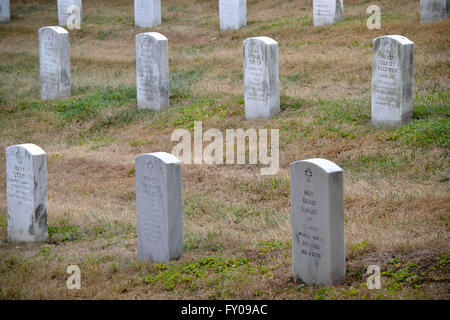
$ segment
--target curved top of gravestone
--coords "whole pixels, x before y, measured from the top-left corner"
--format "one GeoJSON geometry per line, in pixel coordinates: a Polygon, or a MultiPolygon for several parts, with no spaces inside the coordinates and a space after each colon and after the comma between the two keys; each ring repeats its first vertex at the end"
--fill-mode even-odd
{"type": "Polygon", "coordinates": [[[39,33],[40,32],[44,30],[51,30],[57,32],[55,33],[64,34],[69,32],[63,28],[59,26],[45,26],[47,27],[43,27],[39,29],[39,33]]]}
{"type": "Polygon", "coordinates": [[[374,39],[374,41],[377,41],[379,39],[384,39],[388,38],[396,41],[400,43],[401,44],[405,45],[410,44],[414,44],[414,42],[413,42],[407,38],[403,36],[399,35],[388,35],[386,36],[381,36],[374,39]]]}
{"type": "Polygon", "coordinates": [[[344,170],[337,165],[331,161],[330,161],[326,159],[318,158],[313,158],[315,159],[300,160],[292,163],[291,166],[300,163],[307,163],[312,164],[320,168],[327,173],[341,172],[344,170]]]}
{"type": "Polygon", "coordinates": [[[275,40],[269,37],[265,36],[259,36],[257,37],[251,37],[244,40],[244,44],[249,41],[252,40],[257,40],[269,45],[270,44],[278,44],[275,40]]]}
{"type": "Polygon", "coordinates": [[[9,146],[6,150],[8,151],[8,149],[13,148],[19,147],[24,149],[30,153],[30,154],[35,156],[40,155],[45,155],[46,153],[42,148],[34,144],[30,144],[22,144],[9,146]]]}
{"type": "Polygon", "coordinates": [[[141,33],[135,36],[137,37],[135,38],[145,36],[149,36],[153,38],[158,41],[168,41],[167,37],[157,32],[148,32],[144,33],[141,33]]]}
{"type": "Polygon", "coordinates": [[[175,156],[169,153],[163,152],[154,152],[156,153],[152,153],[142,154],[136,157],[136,159],[141,158],[139,157],[151,156],[156,158],[160,160],[166,164],[181,164],[181,160],[179,159],[175,156]]]}

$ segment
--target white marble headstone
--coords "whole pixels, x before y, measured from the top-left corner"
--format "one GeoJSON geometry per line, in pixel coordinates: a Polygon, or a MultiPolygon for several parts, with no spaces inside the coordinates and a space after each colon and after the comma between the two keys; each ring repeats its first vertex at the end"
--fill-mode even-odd
{"type": "Polygon", "coordinates": [[[247,22],[247,11],[246,0],[219,0],[219,8],[220,26],[220,30],[225,30],[232,29],[236,30],[244,26],[246,26],[247,22]]]}
{"type": "Polygon", "coordinates": [[[136,184],[136,199],[138,234],[138,258],[141,260],[149,260],[163,263],[180,258],[184,248],[183,239],[182,200],[181,177],[181,161],[176,157],[168,153],[162,152],[144,154],[137,156],[135,160],[136,184]]]}
{"type": "Polygon", "coordinates": [[[442,20],[447,19],[450,15],[450,0],[420,0],[421,22],[433,22],[442,20]]]}
{"type": "Polygon", "coordinates": [[[342,169],[332,162],[324,159],[312,159],[293,162],[290,166],[292,227],[292,252],[293,274],[294,280],[300,279],[310,285],[332,285],[340,283],[344,280],[346,272],[345,259],[344,218],[343,175],[342,169]]]}
{"type": "Polygon", "coordinates": [[[405,37],[397,35],[391,36],[384,36],[374,39],[373,46],[372,81],[372,105],[371,109],[372,119],[372,124],[377,127],[384,127],[391,128],[400,126],[410,121],[412,113],[413,95],[413,72],[414,50],[414,43],[405,37]]]}
{"type": "Polygon", "coordinates": [[[136,62],[137,84],[137,97],[139,109],[149,109],[159,111],[169,106],[169,69],[168,46],[168,39],[160,33],[152,32],[147,33],[141,33],[136,36],[136,62]]]}
{"type": "Polygon", "coordinates": [[[344,4],[343,0],[313,0],[313,20],[314,26],[320,26],[329,24],[333,24],[344,20],[344,4]]]}
{"type": "Polygon", "coordinates": [[[144,28],[148,28],[157,26],[161,24],[161,0],[134,0],[135,25],[137,27],[144,28]]]}
{"type": "Polygon", "coordinates": [[[47,214],[47,174],[46,153],[39,146],[32,144],[10,145],[6,150],[7,201],[8,223],[8,241],[12,243],[33,242],[42,242],[48,239],[47,214]]]}
{"type": "Polygon", "coordinates": [[[5,22],[9,22],[10,20],[10,0],[0,0],[0,23],[5,22]]]}
{"type": "Polygon", "coordinates": [[[245,106],[246,119],[269,118],[278,114],[280,110],[279,77],[278,48],[278,43],[274,40],[268,37],[255,37],[246,39],[243,43],[244,59],[244,84],[245,106]]]}
{"type": "Polygon", "coordinates": [[[55,26],[39,28],[39,47],[40,69],[41,91],[41,99],[45,100],[50,99],[63,99],[69,97],[71,94],[70,58],[69,39],[69,34],[64,28],[55,26]]]}
{"type": "MultiPolygon", "coordinates": [[[[75,20],[75,15],[79,15],[79,21],[81,24],[82,16],[82,0],[57,0],[58,14],[58,21],[59,26],[64,26],[73,25],[75,20]],[[78,9],[74,7],[80,8],[78,9]]],[[[78,20],[78,16],[76,19],[78,20]]]]}

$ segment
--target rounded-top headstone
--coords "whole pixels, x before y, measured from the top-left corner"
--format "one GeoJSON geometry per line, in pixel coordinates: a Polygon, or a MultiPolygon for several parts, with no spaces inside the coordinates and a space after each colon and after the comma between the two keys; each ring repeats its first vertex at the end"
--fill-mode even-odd
{"type": "Polygon", "coordinates": [[[295,280],[300,279],[308,284],[325,285],[334,285],[342,282],[345,277],[345,255],[344,222],[343,177],[343,170],[334,163],[325,159],[311,159],[293,162],[290,166],[292,226],[292,258],[293,276],[295,280]]]}
{"type": "Polygon", "coordinates": [[[7,199],[8,223],[8,241],[13,243],[30,242],[43,242],[48,238],[47,223],[47,176],[46,153],[39,146],[32,144],[10,145],[6,150],[7,199]]]}
{"type": "Polygon", "coordinates": [[[40,67],[41,89],[41,99],[45,100],[50,99],[63,99],[69,97],[71,93],[71,89],[69,35],[68,31],[61,27],[57,26],[50,26],[39,29],[39,49],[40,67]]]}
{"type": "Polygon", "coordinates": [[[244,69],[244,85],[245,107],[246,119],[269,118],[279,114],[280,110],[279,77],[278,48],[278,43],[273,39],[265,36],[249,38],[243,41],[244,69]]]}
{"type": "Polygon", "coordinates": [[[413,74],[414,52],[414,43],[406,37],[399,35],[390,35],[376,38],[373,42],[372,84],[372,124],[377,127],[385,127],[390,128],[400,126],[410,121],[412,115],[413,93],[413,74]]]}
{"type": "Polygon", "coordinates": [[[181,186],[181,161],[176,157],[170,154],[163,152],[144,154],[137,156],[135,160],[136,172],[136,202],[138,229],[138,256],[140,260],[151,260],[154,262],[167,262],[180,257],[183,251],[182,193],[181,186]]]}
{"type": "Polygon", "coordinates": [[[140,33],[136,37],[136,64],[138,109],[149,109],[159,111],[169,106],[169,69],[168,46],[168,39],[162,34],[156,32],[140,33]]]}

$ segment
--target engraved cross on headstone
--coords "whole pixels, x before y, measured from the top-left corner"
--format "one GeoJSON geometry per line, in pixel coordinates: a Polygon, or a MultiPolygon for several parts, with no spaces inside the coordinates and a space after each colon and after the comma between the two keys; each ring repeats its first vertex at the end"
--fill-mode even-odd
{"type": "Polygon", "coordinates": [[[153,165],[151,161],[148,161],[147,165],[149,173],[150,174],[152,174],[153,165]]]}
{"type": "Polygon", "coordinates": [[[307,181],[310,182],[311,182],[312,174],[312,170],[311,172],[310,168],[306,168],[308,169],[305,171],[306,178],[307,176],[307,181]]]}

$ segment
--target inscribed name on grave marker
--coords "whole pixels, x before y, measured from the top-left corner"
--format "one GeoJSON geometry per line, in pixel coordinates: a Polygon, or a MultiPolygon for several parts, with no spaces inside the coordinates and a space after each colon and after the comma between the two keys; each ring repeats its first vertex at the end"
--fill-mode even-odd
{"type": "Polygon", "coordinates": [[[8,241],[12,243],[33,242],[42,242],[48,239],[47,222],[47,176],[46,153],[38,146],[33,144],[12,145],[6,149],[7,204],[8,220],[8,241]]]}
{"type": "Polygon", "coordinates": [[[169,106],[169,69],[168,46],[168,39],[164,36],[155,32],[149,32],[136,35],[136,63],[137,85],[137,97],[139,109],[149,109],[159,111],[169,106]]]}
{"type": "Polygon", "coordinates": [[[183,251],[182,191],[181,190],[181,161],[173,155],[163,152],[156,152],[158,153],[142,154],[135,159],[136,171],[136,202],[138,229],[138,255],[140,260],[151,260],[154,262],[167,262],[179,258],[183,251]]]}
{"type": "Polygon", "coordinates": [[[324,159],[309,159],[311,160],[296,161],[290,165],[292,228],[292,264],[294,280],[300,279],[308,284],[325,285],[334,285],[342,282],[345,277],[344,211],[343,190],[343,174],[342,169],[332,162],[324,159]]]}
{"type": "Polygon", "coordinates": [[[372,82],[372,105],[371,109],[372,119],[372,124],[377,127],[384,127],[391,128],[400,126],[410,121],[412,114],[413,92],[413,71],[414,49],[414,43],[405,37],[397,35],[391,36],[384,36],[376,38],[373,43],[372,82]]]}
{"type": "Polygon", "coordinates": [[[313,0],[313,20],[314,26],[320,26],[329,24],[333,24],[344,20],[344,4],[343,0],[313,0]]]}
{"type": "Polygon", "coordinates": [[[39,30],[39,47],[40,69],[41,91],[41,100],[54,99],[63,99],[69,97],[71,93],[70,63],[69,42],[69,33],[63,28],[56,26],[44,27],[39,30]]]}
{"type": "Polygon", "coordinates": [[[244,53],[244,84],[245,106],[246,119],[269,118],[277,115],[280,111],[279,76],[278,53],[278,43],[273,39],[266,37],[255,37],[246,39],[243,43],[244,53]]]}

